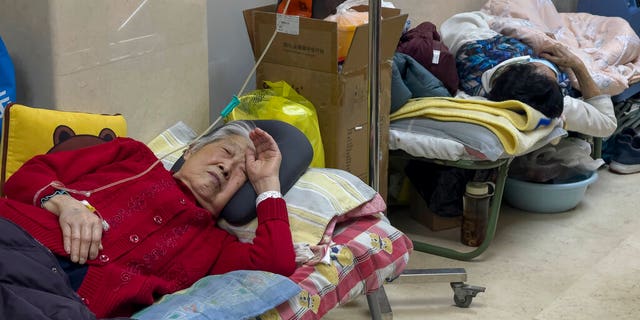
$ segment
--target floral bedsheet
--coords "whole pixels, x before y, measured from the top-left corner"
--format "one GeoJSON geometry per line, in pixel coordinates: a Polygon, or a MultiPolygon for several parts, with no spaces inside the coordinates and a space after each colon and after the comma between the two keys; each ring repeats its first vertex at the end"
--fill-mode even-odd
{"type": "MultiPolygon", "coordinates": [[[[609,17],[594,15],[587,13],[559,13],[551,0],[488,0],[481,10],[495,18],[490,23],[492,29],[503,34],[515,37],[530,45],[537,52],[549,43],[559,42],[565,45],[584,62],[593,78],[603,92],[612,95],[620,94],[633,83],[640,81],[640,38],[626,20],[618,17],[609,17]]],[[[574,75],[570,75],[572,79],[572,85],[578,87],[574,75]]]]}

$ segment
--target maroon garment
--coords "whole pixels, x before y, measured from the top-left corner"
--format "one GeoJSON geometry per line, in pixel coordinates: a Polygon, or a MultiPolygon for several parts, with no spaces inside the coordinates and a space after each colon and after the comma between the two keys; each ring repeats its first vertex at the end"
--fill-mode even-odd
{"type": "Polygon", "coordinates": [[[448,47],[442,42],[435,25],[430,22],[424,22],[405,33],[400,39],[396,51],[409,55],[427,69],[443,83],[452,96],[455,95],[458,89],[459,81],[458,74],[456,68],[455,56],[450,52],[448,47]],[[434,60],[434,51],[439,51],[439,55],[434,60]]]}

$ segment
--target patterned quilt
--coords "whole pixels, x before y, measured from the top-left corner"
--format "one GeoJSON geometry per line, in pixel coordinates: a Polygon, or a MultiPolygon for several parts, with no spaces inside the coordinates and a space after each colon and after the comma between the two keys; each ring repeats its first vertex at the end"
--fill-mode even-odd
{"type": "MultiPolygon", "coordinates": [[[[411,240],[396,228],[390,225],[382,213],[387,208],[380,195],[359,179],[346,171],[326,168],[310,168],[285,196],[290,217],[292,236],[296,245],[307,245],[312,248],[313,256],[306,259],[299,258],[300,266],[289,278],[300,286],[302,291],[287,301],[260,316],[260,320],[319,319],[330,310],[357,297],[374,291],[384,284],[385,280],[397,277],[405,268],[413,247],[411,240]]],[[[256,226],[256,222],[240,227],[228,225],[223,222],[222,227],[234,233],[244,241],[251,241],[256,226]]]]}
{"type": "Polygon", "coordinates": [[[306,265],[299,267],[290,278],[302,288],[301,292],[286,302],[260,316],[261,320],[319,319],[332,309],[361,295],[373,292],[381,286],[386,279],[392,279],[398,276],[405,268],[413,247],[412,243],[406,236],[383,219],[373,216],[337,223],[333,236],[333,243],[330,247],[330,264],[306,265]]]}

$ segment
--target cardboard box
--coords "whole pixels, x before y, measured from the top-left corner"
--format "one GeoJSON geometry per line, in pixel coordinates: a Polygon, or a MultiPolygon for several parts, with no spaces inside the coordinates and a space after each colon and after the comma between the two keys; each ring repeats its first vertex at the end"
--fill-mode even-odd
{"type": "MultiPolygon", "coordinates": [[[[272,37],[276,24],[276,19],[286,20],[279,29],[289,33],[278,32],[257,70],[256,79],[259,88],[264,80],[277,81],[284,80],[313,103],[317,111],[324,148],[326,166],[345,170],[359,177],[365,182],[369,183],[369,172],[370,120],[368,104],[368,47],[369,37],[368,24],[356,27],[348,55],[340,67],[338,61],[337,23],[309,18],[276,15],[274,5],[244,10],[245,22],[256,60],[259,58],[272,37]]],[[[386,200],[388,155],[388,136],[391,80],[391,61],[406,21],[408,14],[400,14],[400,9],[382,8],[381,13],[383,18],[380,27],[380,73],[379,77],[381,90],[379,97],[380,185],[379,192],[386,200]]],[[[360,10],[366,11],[367,7],[361,7],[360,10]]]]}
{"type": "Polygon", "coordinates": [[[412,218],[433,231],[438,231],[460,227],[462,216],[454,217],[443,217],[436,214],[429,209],[425,201],[415,189],[413,186],[411,186],[409,199],[410,205],[410,215],[412,218]]]}

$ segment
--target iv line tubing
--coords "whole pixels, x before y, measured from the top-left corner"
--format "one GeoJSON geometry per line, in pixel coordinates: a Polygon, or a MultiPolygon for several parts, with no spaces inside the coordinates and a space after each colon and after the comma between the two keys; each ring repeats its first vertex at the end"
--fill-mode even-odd
{"type": "MultiPolygon", "coordinates": [[[[262,61],[268,50],[271,46],[278,32],[277,25],[270,39],[265,48],[256,62],[252,68],[249,74],[246,78],[242,86],[235,97],[239,97],[244,91],[248,83],[262,61]]],[[[212,129],[214,128],[219,121],[223,118],[222,113],[203,133],[191,141],[196,141],[208,133],[212,129]]],[[[287,0],[282,14],[286,14],[289,5],[291,0],[287,0]]]]}
{"type": "MultiPolygon", "coordinates": [[[[88,197],[92,194],[138,178],[146,174],[166,157],[174,153],[184,149],[210,132],[225,115],[221,113],[213,123],[199,135],[186,145],[177,148],[167,153],[161,157],[142,172],[133,176],[119,180],[97,188],[87,191],[70,189],[58,184],[57,182],[53,182],[51,186],[57,189],[66,191],[70,193],[86,195],[84,196],[88,197]]],[[[234,98],[239,97],[244,91],[249,81],[271,46],[278,32],[277,25],[270,39],[265,48],[251,70],[237,94],[234,98]]],[[[287,0],[282,14],[286,14],[291,0],[287,0]]]]}

